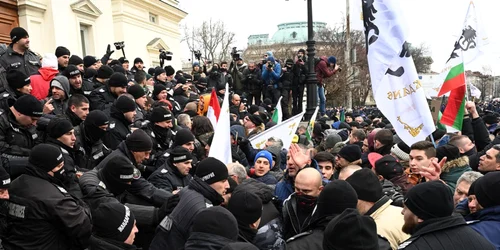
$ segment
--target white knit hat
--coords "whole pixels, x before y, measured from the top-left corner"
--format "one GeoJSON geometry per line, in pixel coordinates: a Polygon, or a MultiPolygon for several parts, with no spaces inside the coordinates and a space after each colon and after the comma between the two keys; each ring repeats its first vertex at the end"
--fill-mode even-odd
{"type": "Polygon", "coordinates": [[[405,161],[409,161],[409,154],[404,151],[399,147],[397,146],[401,143],[403,143],[405,142],[401,142],[397,144],[394,144],[392,148],[391,149],[391,153],[395,155],[395,156],[399,158],[399,160],[405,161]]]}
{"type": "Polygon", "coordinates": [[[54,54],[48,53],[46,54],[45,54],[42,60],[42,67],[47,67],[55,69],[58,69],[58,63],[57,58],[54,54]]]}

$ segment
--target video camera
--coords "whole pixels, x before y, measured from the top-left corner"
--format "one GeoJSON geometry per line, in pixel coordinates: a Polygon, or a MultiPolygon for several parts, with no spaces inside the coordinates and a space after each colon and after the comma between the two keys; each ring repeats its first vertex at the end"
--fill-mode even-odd
{"type": "Polygon", "coordinates": [[[200,50],[195,50],[197,51],[193,51],[195,58],[199,61],[201,61],[202,52],[201,54],[200,50]]]}
{"type": "Polygon", "coordinates": [[[235,61],[239,59],[240,57],[241,59],[241,55],[242,51],[241,50],[237,50],[237,47],[233,47],[231,53],[231,54],[233,61],[235,61]]]}
{"type": "Polygon", "coordinates": [[[274,68],[274,63],[273,63],[270,61],[266,62],[268,63],[267,66],[268,69],[270,69],[274,68]]]}
{"type": "Polygon", "coordinates": [[[120,50],[124,48],[125,47],[124,42],[125,41],[120,41],[122,42],[115,42],[114,45],[116,49],[116,50],[120,50]]]}
{"type": "Polygon", "coordinates": [[[165,49],[161,49],[159,50],[160,54],[159,57],[161,60],[165,60],[170,61],[172,60],[172,57],[173,53],[169,51],[163,50],[165,49]]]}

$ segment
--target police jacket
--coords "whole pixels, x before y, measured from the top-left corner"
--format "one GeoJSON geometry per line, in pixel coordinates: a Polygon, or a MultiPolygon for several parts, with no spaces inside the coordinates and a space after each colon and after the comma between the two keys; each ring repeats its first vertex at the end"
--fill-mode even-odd
{"type": "Polygon", "coordinates": [[[88,97],[89,99],[90,105],[90,109],[93,110],[104,110],[112,106],[117,97],[113,94],[111,92],[109,87],[107,83],[97,88],[92,91],[88,97]]]}
{"type": "Polygon", "coordinates": [[[183,189],[179,192],[180,201],[174,209],[171,214],[165,217],[157,228],[155,237],[154,237],[149,249],[151,250],[170,249],[179,249],[183,248],[189,236],[191,227],[195,216],[204,209],[216,205],[220,205],[223,200],[222,196],[199,178],[195,176],[191,181],[188,187],[183,189]]]}
{"type": "MultiPolygon", "coordinates": [[[[167,200],[172,194],[160,189],[155,187],[145,179],[142,177],[132,181],[131,186],[128,190],[128,194],[119,198],[123,203],[127,202],[128,203],[161,207],[167,200]]],[[[123,141],[115,150],[97,165],[96,169],[102,169],[107,163],[112,158],[117,155],[127,158],[134,166],[139,167],[130,151],[126,145],[123,141]]]]}
{"type": "Polygon", "coordinates": [[[459,249],[477,250],[481,249],[488,250],[492,250],[496,248],[487,240],[467,225],[465,221],[461,215],[454,215],[449,217],[429,219],[417,225],[411,237],[400,245],[397,249],[418,250],[423,250],[444,249],[448,250],[459,249]]]}
{"type": "Polygon", "coordinates": [[[28,157],[32,147],[34,147],[38,138],[35,127],[34,126],[26,127],[20,125],[16,120],[10,109],[8,111],[0,110],[0,147],[1,157],[8,159],[8,165],[5,165],[6,171],[10,173],[12,179],[22,174],[24,168],[28,162],[28,157]]]}
{"type": "Polygon", "coordinates": [[[90,239],[90,245],[89,250],[134,250],[138,249],[137,247],[133,245],[129,245],[123,242],[121,242],[114,240],[100,237],[93,235],[90,239]]]}
{"type": "Polygon", "coordinates": [[[74,88],[73,85],[70,85],[70,95],[79,94],[86,96],[88,98],[93,90],[95,89],[92,82],[91,81],[83,80],[82,81],[82,87],[79,89],[74,88]]]}
{"type": "Polygon", "coordinates": [[[192,178],[191,175],[184,176],[180,173],[176,167],[171,165],[170,161],[167,160],[164,165],[159,168],[155,171],[149,176],[148,181],[156,187],[156,188],[163,189],[169,192],[172,192],[176,190],[179,190],[187,186],[192,178]]]}
{"type": "Polygon", "coordinates": [[[29,165],[26,169],[26,173],[12,182],[9,190],[10,196],[9,215],[7,219],[9,223],[9,228],[5,237],[2,241],[5,249],[84,249],[88,246],[92,228],[90,214],[84,203],[79,200],[74,198],[64,189],[59,181],[33,165],[29,165]]]}
{"type": "Polygon", "coordinates": [[[90,135],[89,137],[85,128],[85,124],[82,123],[78,126],[74,127],[76,140],[75,147],[82,153],[76,155],[75,163],[84,171],[92,169],[98,165],[106,156],[110,154],[112,150],[108,149],[103,143],[100,139],[94,141],[90,135]]]}
{"type": "Polygon", "coordinates": [[[18,70],[24,72],[28,76],[38,73],[38,70],[41,66],[40,60],[36,54],[29,49],[24,52],[24,54],[20,54],[16,52],[12,49],[12,46],[8,46],[6,51],[0,58],[0,64],[7,72],[11,70],[18,70]]]}
{"type": "Polygon", "coordinates": [[[114,106],[111,106],[111,114],[108,132],[104,136],[102,140],[104,144],[108,148],[113,150],[116,149],[119,144],[126,139],[126,138],[131,132],[129,127],[132,123],[125,118],[123,113],[115,108],[114,106]]]}

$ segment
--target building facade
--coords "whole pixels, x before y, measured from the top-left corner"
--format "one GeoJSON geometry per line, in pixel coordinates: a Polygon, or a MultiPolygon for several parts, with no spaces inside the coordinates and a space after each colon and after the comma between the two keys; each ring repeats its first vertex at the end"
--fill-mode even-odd
{"type": "Polygon", "coordinates": [[[41,55],[54,52],[57,46],[65,46],[74,54],[83,57],[87,55],[92,55],[100,58],[105,52],[109,43],[115,51],[111,57],[116,59],[124,55],[121,51],[116,51],[113,44],[123,41],[126,58],[132,62],[135,57],[141,57],[147,67],[159,66],[159,50],[162,49],[173,52],[174,56],[172,62],[165,62],[176,68],[181,66],[180,55],[180,41],[181,37],[179,23],[188,13],[178,8],[178,0],[17,0],[0,0],[0,20],[11,24],[0,27],[0,42],[10,43],[9,32],[12,27],[20,26],[26,29],[30,36],[30,48],[41,55]]]}

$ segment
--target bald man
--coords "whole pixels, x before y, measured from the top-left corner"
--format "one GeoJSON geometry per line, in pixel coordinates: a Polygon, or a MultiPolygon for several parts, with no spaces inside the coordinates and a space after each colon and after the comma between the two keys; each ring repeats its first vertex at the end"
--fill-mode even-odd
{"type": "Polygon", "coordinates": [[[363,168],[358,165],[349,165],[346,167],[342,168],[340,173],[339,174],[339,180],[345,180],[349,177],[355,172],[362,169],[363,168]]]}
{"type": "Polygon", "coordinates": [[[317,198],[323,188],[322,181],[322,175],[317,169],[308,167],[300,170],[295,177],[295,192],[288,197],[284,202],[283,207],[284,232],[283,236],[287,239],[300,233],[308,226],[315,206],[317,198]]]}

